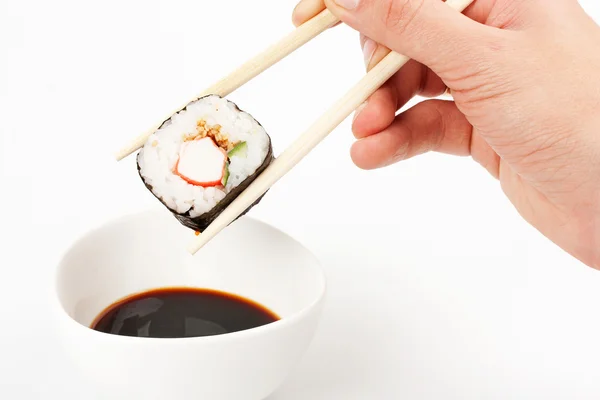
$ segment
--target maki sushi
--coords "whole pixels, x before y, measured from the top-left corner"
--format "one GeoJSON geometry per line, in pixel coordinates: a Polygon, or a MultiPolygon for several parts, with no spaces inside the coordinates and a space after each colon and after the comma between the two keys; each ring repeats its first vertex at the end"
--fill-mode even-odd
{"type": "MultiPolygon", "coordinates": [[[[216,95],[209,95],[191,102],[182,110],[170,117],[149,137],[137,156],[137,168],[143,183],[164,206],[168,208],[183,225],[201,233],[255,178],[271,164],[274,159],[271,140],[262,125],[249,114],[239,109],[233,102],[216,95]]],[[[246,213],[261,200],[262,196],[242,214],[246,213]]]]}

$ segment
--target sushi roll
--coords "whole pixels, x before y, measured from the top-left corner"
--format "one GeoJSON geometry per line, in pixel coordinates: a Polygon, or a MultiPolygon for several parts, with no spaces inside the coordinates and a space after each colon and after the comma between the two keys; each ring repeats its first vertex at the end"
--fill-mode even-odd
{"type": "MultiPolygon", "coordinates": [[[[271,139],[260,123],[247,113],[239,109],[233,102],[215,95],[209,95],[191,102],[183,109],[166,120],[148,139],[137,156],[137,170],[144,184],[163,205],[169,209],[182,225],[201,233],[251,182],[271,164],[274,159],[271,139]]],[[[261,200],[262,196],[242,214],[246,213],[261,200]]]]}

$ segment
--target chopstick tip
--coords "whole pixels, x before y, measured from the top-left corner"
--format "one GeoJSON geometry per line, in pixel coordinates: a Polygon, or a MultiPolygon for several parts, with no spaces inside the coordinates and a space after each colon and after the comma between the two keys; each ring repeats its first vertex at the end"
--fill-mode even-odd
{"type": "Polygon", "coordinates": [[[192,256],[196,254],[203,246],[202,240],[199,238],[187,245],[187,250],[192,256]]]}
{"type": "Polygon", "coordinates": [[[124,159],[131,154],[132,154],[132,152],[129,147],[127,148],[122,148],[115,152],[114,155],[116,161],[120,161],[124,159]]]}

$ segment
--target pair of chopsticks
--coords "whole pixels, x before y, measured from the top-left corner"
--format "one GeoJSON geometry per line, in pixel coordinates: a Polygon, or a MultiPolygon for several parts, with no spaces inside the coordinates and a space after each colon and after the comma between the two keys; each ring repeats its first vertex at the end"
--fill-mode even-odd
{"type": "MultiPolygon", "coordinates": [[[[265,169],[196,239],[188,248],[189,253],[194,254],[232,222],[282,177],[296,165],[330,133],[349,116],[379,88],[408,62],[409,58],[392,51],[365,75],[354,87],[341,98],[265,169]]],[[[224,97],[254,78],[338,22],[337,18],[326,9],[275,44],[242,65],[230,74],[201,93],[197,98],[212,94],[224,97]]],[[[116,154],[118,162],[142,147],[150,135],[166,120],[172,115],[185,108],[189,101],[169,114],[151,129],[142,134],[116,154]]],[[[446,5],[460,12],[464,11],[474,0],[445,0],[446,5]]]]}

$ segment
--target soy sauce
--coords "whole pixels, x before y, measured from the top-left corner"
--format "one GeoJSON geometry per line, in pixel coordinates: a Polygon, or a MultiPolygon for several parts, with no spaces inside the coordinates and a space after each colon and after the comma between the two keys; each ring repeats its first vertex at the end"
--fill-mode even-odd
{"type": "Polygon", "coordinates": [[[277,315],[260,304],[236,295],[209,289],[179,288],[164,288],[133,295],[110,306],[98,316],[91,326],[94,330],[110,334],[125,336],[153,338],[178,338],[220,335],[259,327],[280,320],[277,315]]]}

